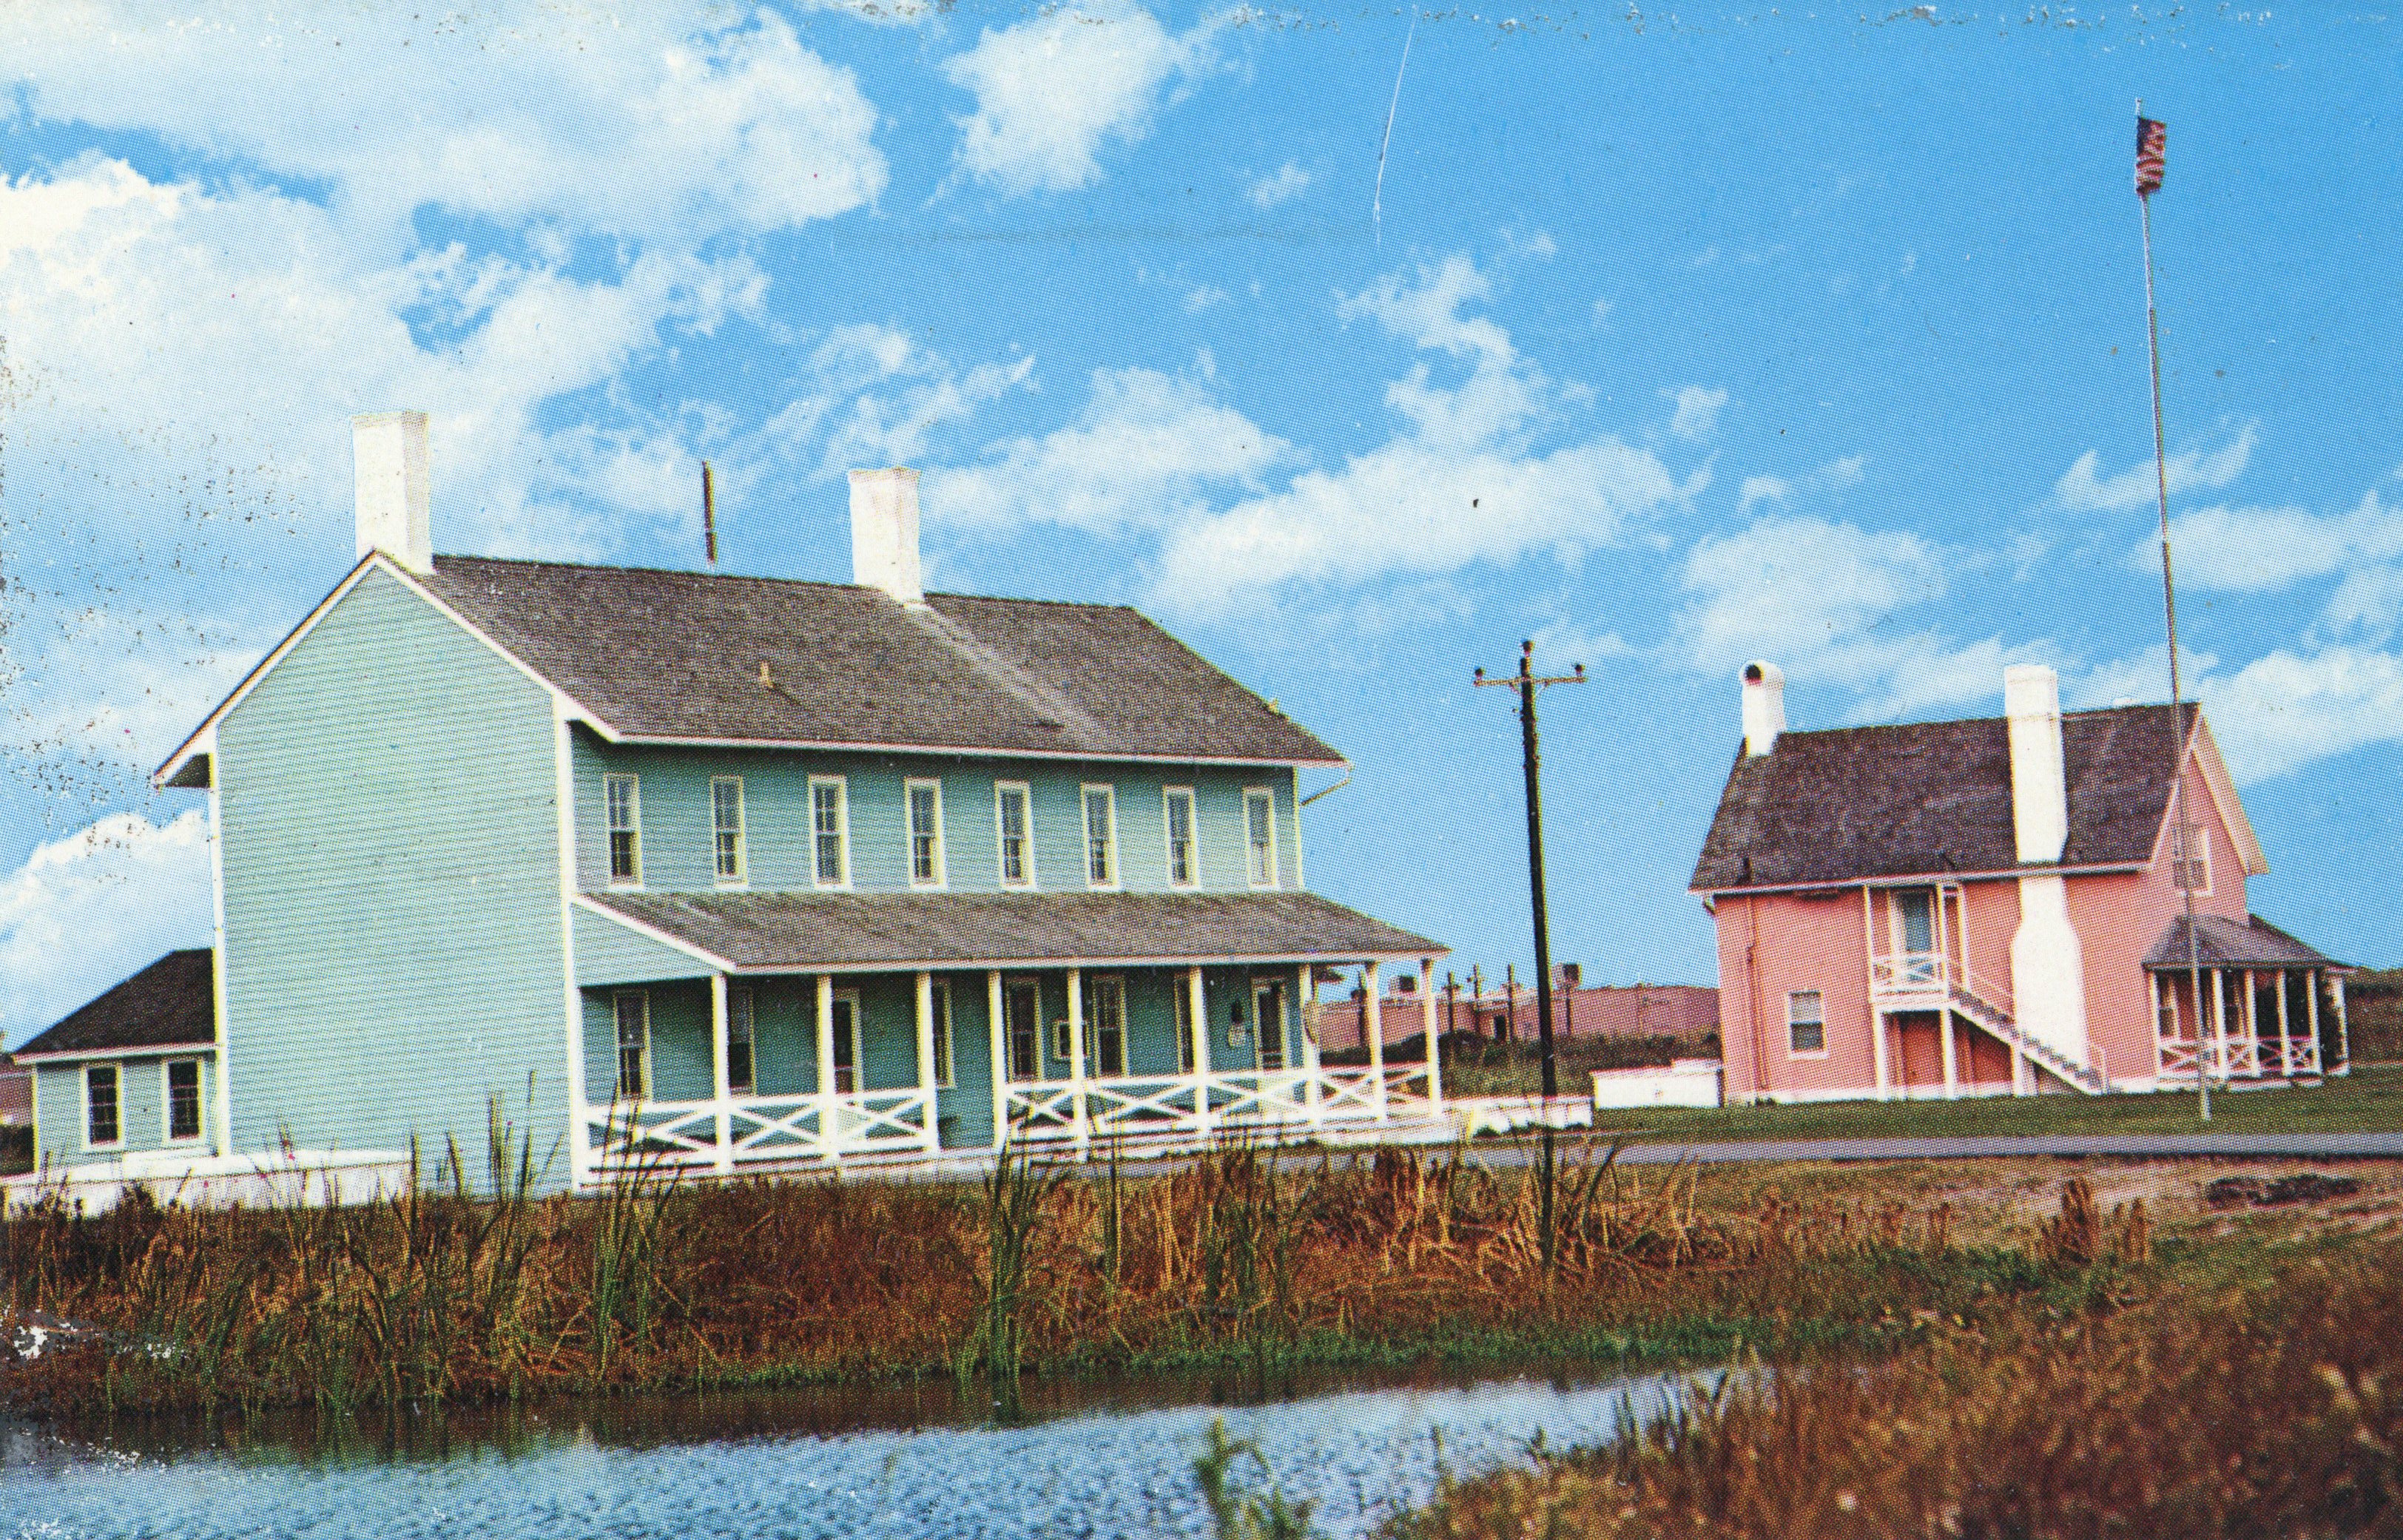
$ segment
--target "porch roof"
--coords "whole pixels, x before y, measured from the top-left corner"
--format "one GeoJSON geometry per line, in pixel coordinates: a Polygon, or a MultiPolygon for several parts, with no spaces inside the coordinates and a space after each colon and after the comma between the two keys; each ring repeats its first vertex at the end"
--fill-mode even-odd
{"type": "Polygon", "coordinates": [[[214,1047],[215,1034],[212,951],[204,948],[172,951],[68,1015],[15,1051],[20,1063],[53,1059],[122,1055],[130,1051],[214,1047]]]}
{"type": "Polygon", "coordinates": [[[1344,960],[1442,955],[1448,948],[1308,893],[1213,894],[1127,893],[880,895],[767,893],[591,894],[586,903],[742,972],[925,964],[1344,960]]]}
{"type": "MultiPolygon", "coordinates": [[[[2195,915],[2196,958],[2202,966],[2216,968],[2248,967],[2262,968],[2308,967],[2344,972],[2354,971],[2257,915],[2241,922],[2215,915],[2195,915]]],[[[2188,917],[2181,915],[2174,918],[2147,952],[2143,965],[2148,970],[2172,971],[2188,966],[2188,917]]]]}

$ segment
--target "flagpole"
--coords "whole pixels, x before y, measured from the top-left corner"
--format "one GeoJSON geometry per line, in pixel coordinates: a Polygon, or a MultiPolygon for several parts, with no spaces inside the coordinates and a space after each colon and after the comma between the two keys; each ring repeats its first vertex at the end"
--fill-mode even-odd
{"type": "MultiPolygon", "coordinates": [[[[2171,872],[2184,897],[2190,996],[2196,1015],[2197,1072],[2200,1120],[2211,1121],[2208,1047],[2225,1050],[2215,1029],[2207,1027],[2200,986],[2199,945],[2192,878],[2194,855],[2189,846],[2185,772],[2187,757],[2175,616],[2174,576],[2166,482],[2166,460],[2149,216],[2150,189],[2144,185],[2140,165],[2139,195],[2142,219],[2151,388],[2165,616],[2169,653],[2172,715],[2170,731],[2175,829],[2171,850],[2171,872]]],[[[2139,158],[2141,162],[2146,122],[2138,98],[2139,158]]]]}

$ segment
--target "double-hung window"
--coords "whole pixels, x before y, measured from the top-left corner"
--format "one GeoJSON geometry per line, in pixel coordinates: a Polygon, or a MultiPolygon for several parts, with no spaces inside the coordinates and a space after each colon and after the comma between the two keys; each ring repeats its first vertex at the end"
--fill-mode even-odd
{"type": "Polygon", "coordinates": [[[640,798],[637,775],[614,773],[604,776],[605,821],[607,835],[610,884],[614,886],[638,886],[642,881],[640,837],[640,798]]]}
{"type": "Polygon", "coordinates": [[[1175,977],[1173,990],[1174,1027],[1180,1073],[1191,1074],[1195,1068],[1191,1008],[1191,993],[1188,981],[1183,975],[1175,977]]]}
{"type": "Polygon", "coordinates": [[[1818,991],[1796,991],[1788,993],[1789,1053],[1796,1056],[1821,1055],[1827,1051],[1823,994],[1818,991]]]}
{"type": "Polygon", "coordinates": [[[2190,891],[2200,895],[2208,895],[2212,890],[2211,855],[2208,829],[2201,824],[2187,824],[2173,827],[2171,842],[2172,881],[2174,891],[2190,891]]]}
{"type": "Polygon", "coordinates": [[[171,1143],[198,1140],[202,1132],[201,1061],[195,1059],[169,1061],[165,1066],[166,1092],[166,1137],[171,1143]]]}
{"type": "Polygon", "coordinates": [[[1085,832],[1087,883],[1090,888],[1113,888],[1118,885],[1118,869],[1116,854],[1114,789],[1107,785],[1085,785],[1082,789],[1085,832]]]}
{"type": "Polygon", "coordinates": [[[842,777],[813,777],[810,781],[813,829],[813,871],[814,884],[821,888],[838,888],[849,885],[846,786],[842,777]]]}
{"type": "Polygon", "coordinates": [[[1248,884],[1255,888],[1271,888],[1279,885],[1276,857],[1273,794],[1266,789],[1249,789],[1244,796],[1248,884]]]}
{"type": "Polygon", "coordinates": [[[743,882],[746,876],[743,784],[740,776],[713,777],[711,787],[715,875],[718,885],[734,885],[743,882]]]}
{"type": "Polygon", "coordinates": [[[740,1094],[751,1094],[756,1089],[756,1037],[753,992],[748,989],[729,989],[727,992],[727,1077],[729,1091],[740,1094]]]}
{"type": "Polygon", "coordinates": [[[1189,888],[1199,884],[1198,856],[1194,836],[1194,794],[1191,788],[1171,786],[1164,790],[1169,885],[1178,888],[1189,888]]]}
{"type": "Polygon", "coordinates": [[[89,1147],[114,1147],[121,1142],[119,1087],[119,1067],[112,1063],[87,1064],[84,1073],[85,1105],[87,1125],[86,1143],[89,1147]]]}
{"type": "Polygon", "coordinates": [[[1030,889],[1035,885],[1034,853],[1031,839],[1031,792],[1024,783],[1001,782],[995,787],[1000,885],[1007,889],[1030,889]]]}
{"type": "Polygon", "coordinates": [[[930,779],[913,779],[904,782],[908,808],[910,881],[913,888],[933,888],[944,885],[944,856],[941,823],[940,782],[930,779]]]}
{"type": "Polygon", "coordinates": [[[642,992],[621,992],[614,997],[617,1058],[616,1099],[634,1103],[648,1097],[649,1027],[646,994],[642,992]]]}
{"type": "Polygon", "coordinates": [[[1089,987],[1089,1011],[1094,1062],[1090,1073],[1104,1077],[1124,1076],[1127,1073],[1123,980],[1115,977],[1093,978],[1089,987]]]}

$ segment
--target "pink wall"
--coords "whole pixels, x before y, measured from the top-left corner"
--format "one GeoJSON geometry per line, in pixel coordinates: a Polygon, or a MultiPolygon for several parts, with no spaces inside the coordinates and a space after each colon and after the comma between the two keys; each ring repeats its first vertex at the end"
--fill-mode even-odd
{"type": "Polygon", "coordinates": [[[1731,1099],[1753,1097],[1762,1090],[1785,1094],[1850,1090],[1874,1087],[1860,890],[1855,887],[1819,896],[1786,894],[1728,895],[1718,903],[1722,1034],[1728,1052],[1728,1093],[1731,1099]],[[1819,990],[1825,1013],[1827,1054],[1800,1057],[1790,1052],[1786,1013],[1789,992],[1819,990]],[[1756,1045],[1765,1050],[1766,1082],[1753,1061],[1756,1045]]]}

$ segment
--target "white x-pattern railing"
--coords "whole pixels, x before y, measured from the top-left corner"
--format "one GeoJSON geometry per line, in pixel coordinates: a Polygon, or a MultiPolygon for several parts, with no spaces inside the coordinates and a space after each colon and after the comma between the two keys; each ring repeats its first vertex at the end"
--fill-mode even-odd
{"type": "Polygon", "coordinates": [[[1371,1124],[1425,1110],[1427,1070],[1424,1064],[1409,1063],[1374,1067],[1345,1067],[1013,1082],[1007,1089],[1005,1113],[1016,1140],[1040,1144],[1129,1136],[1201,1140],[1228,1128],[1313,1129],[1334,1124],[1371,1124]]]}
{"type": "Polygon", "coordinates": [[[832,1095],[815,1093],[695,1101],[645,1101],[591,1107],[587,1114],[595,1158],[602,1166],[719,1167],[830,1159],[898,1150],[932,1148],[934,1093],[913,1088],[832,1095]]]}
{"type": "Polygon", "coordinates": [[[2322,1073],[2318,1043],[2306,1035],[2285,1039],[2231,1035],[2200,1045],[2192,1038],[2160,1037],[2161,1078],[2192,1080],[2198,1073],[2198,1063],[2208,1057],[2213,1079],[2279,1077],[2290,1078],[2317,1076],[2322,1073]]]}

